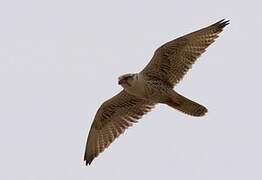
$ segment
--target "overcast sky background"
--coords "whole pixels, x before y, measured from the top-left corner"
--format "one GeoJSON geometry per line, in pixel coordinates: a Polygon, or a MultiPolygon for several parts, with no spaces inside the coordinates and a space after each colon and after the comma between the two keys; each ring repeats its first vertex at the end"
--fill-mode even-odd
{"type": "Polygon", "coordinates": [[[242,180],[246,179],[261,180],[262,152],[261,84],[262,72],[261,48],[262,16],[260,1],[230,1],[226,0],[214,1],[186,1],[163,0],[155,1],[135,0],[125,1],[53,0],[38,1],[32,0],[9,0],[0,2],[0,174],[0,180],[73,180],[97,180],[107,178],[117,180],[151,179],[208,180],[235,179],[242,180]],[[102,102],[121,90],[117,83],[117,76],[130,72],[139,72],[149,61],[155,49],[164,43],[182,35],[214,23],[223,18],[230,19],[231,23],[217,40],[197,62],[184,79],[176,88],[178,92],[208,107],[209,113],[203,118],[190,117],[163,105],[159,105],[150,113],[118,139],[87,168],[84,164],[83,159],[86,137],[96,112],[102,102]]]}

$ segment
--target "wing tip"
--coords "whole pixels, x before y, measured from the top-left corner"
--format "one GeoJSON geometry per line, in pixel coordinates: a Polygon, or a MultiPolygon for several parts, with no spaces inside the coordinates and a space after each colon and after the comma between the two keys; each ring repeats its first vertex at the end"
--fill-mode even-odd
{"type": "Polygon", "coordinates": [[[86,154],[84,158],[85,164],[87,167],[89,164],[89,167],[94,159],[94,157],[89,156],[91,157],[87,157],[86,154]]]}
{"type": "Polygon", "coordinates": [[[229,24],[230,24],[230,20],[226,20],[225,18],[221,20],[214,24],[216,26],[220,29],[222,29],[229,24]]]}
{"type": "Polygon", "coordinates": [[[90,166],[93,160],[93,159],[89,160],[85,160],[85,164],[86,166],[90,166]]]}

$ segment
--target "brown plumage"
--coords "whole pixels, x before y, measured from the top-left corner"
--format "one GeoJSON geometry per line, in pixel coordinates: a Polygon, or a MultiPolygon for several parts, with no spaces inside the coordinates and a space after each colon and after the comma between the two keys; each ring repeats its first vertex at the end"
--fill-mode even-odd
{"type": "Polygon", "coordinates": [[[107,101],[102,104],[97,113],[94,120],[89,133],[88,140],[86,148],[85,158],[86,164],[91,164],[92,160],[100,153],[106,148],[121,134],[130,126],[148,112],[154,107],[154,103],[141,99],[136,98],[136,97],[129,94],[122,90],[122,91],[107,101]]]}
{"type": "Polygon", "coordinates": [[[153,57],[147,66],[143,69],[141,73],[147,75],[145,76],[154,77],[160,79],[169,83],[173,86],[179,82],[190,68],[199,56],[204,53],[206,48],[217,38],[219,33],[222,31],[225,26],[229,24],[229,21],[224,21],[224,19],[207,27],[194,32],[188,34],[166,43],[156,50],[153,57]]]}
{"type": "Polygon", "coordinates": [[[184,76],[196,60],[218,36],[218,35],[229,22],[224,20],[224,19],[207,27],[178,38],[163,45],[155,51],[154,56],[145,68],[140,73],[134,74],[127,74],[119,77],[119,84],[125,89],[110,99],[103,103],[97,112],[88,136],[87,141],[84,159],[87,164],[91,164],[94,158],[98,156],[102,152],[121,134],[130,126],[153,108],[155,104],[160,103],[166,104],[186,114],[194,116],[202,116],[208,111],[205,107],[181,95],[172,89],[184,76]]]}

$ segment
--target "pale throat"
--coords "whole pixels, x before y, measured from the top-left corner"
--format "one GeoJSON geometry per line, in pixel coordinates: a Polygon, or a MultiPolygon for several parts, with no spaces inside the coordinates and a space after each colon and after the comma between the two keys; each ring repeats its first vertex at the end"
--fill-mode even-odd
{"type": "Polygon", "coordinates": [[[141,98],[145,98],[146,97],[145,88],[145,83],[146,83],[142,75],[138,74],[135,74],[133,81],[129,83],[130,85],[130,86],[128,85],[124,85],[123,88],[129,93],[136,96],[141,98]]]}

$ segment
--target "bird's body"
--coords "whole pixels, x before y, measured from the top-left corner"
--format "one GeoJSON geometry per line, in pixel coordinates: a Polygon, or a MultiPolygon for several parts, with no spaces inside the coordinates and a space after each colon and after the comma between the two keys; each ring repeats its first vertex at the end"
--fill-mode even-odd
{"type": "Polygon", "coordinates": [[[164,84],[164,82],[160,80],[152,80],[140,73],[136,73],[138,74],[128,74],[123,76],[125,77],[129,77],[133,79],[129,82],[125,83],[120,83],[126,92],[139,98],[149,101],[153,103],[159,103],[164,102],[171,93],[173,90],[173,88],[164,84]],[[126,76],[129,75],[131,76],[126,76]]]}
{"type": "Polygon", "coordinates": [[[188,110],[182,112],[195,116],[200,116],[204,115],[207,111],[207,109],[203,106],[187,99],[176,92],[174,91],[173,86],[172,86],[164,81],[159,79],[153,79],[146,76],[141,73],[131,74],[130,73],[119,77],[119,84],[124,88],[125,92],[134,96],[140,99],[142,99],[150,103],[156,104],[161,103],[168,105],[180,111],[179,107],[183,105],[187,104],[187,106],[193,106],[188,110]],[[192,110],[197,110],[198,112],[190,113],[194,111],[192,110]]]}
{"type": "Polygon", "coordinates": [[[156,50],[152,59],[149,63],[141,72],[133,74],[126,74],[119,77],[118,82],[123,88],[122,91],[110,99],[103,103],[97,112],[89,133],[86,147],[85,158],[86,164],[91,164],[94,158],[106,148],[121,134],[130,126],[153,108],[156,104],[161,103],[165,104],[175,109],[192,116],[202,116],[208,111],[205,107],[181,95],[174,90],[174,86],[180,81],[196,60],[218,36],[218,35],[229,22],[222,20],[212,25],[176,39],[165,44],[156,50]]]}

